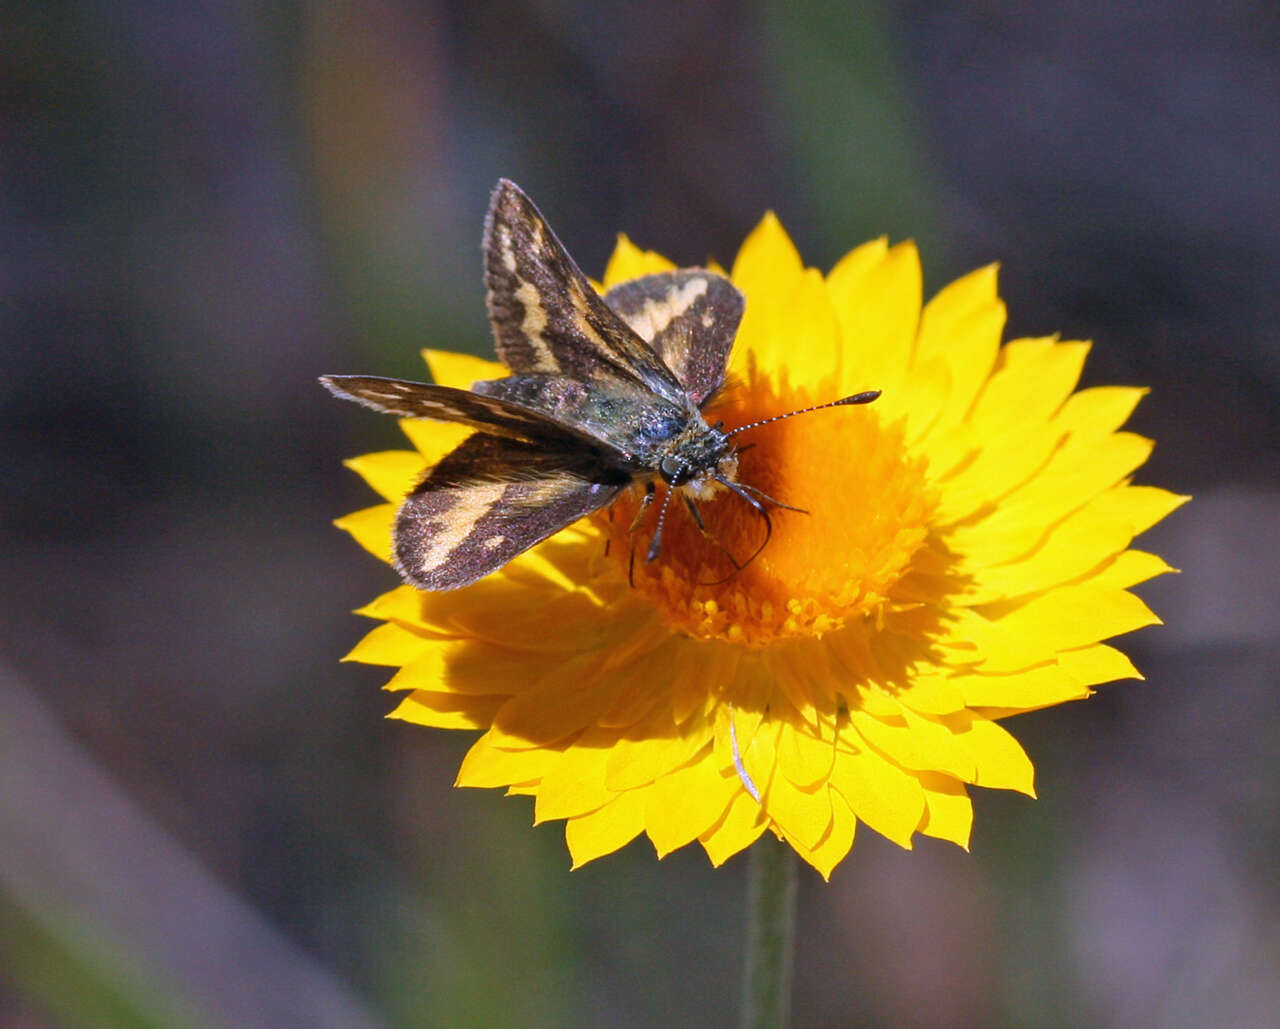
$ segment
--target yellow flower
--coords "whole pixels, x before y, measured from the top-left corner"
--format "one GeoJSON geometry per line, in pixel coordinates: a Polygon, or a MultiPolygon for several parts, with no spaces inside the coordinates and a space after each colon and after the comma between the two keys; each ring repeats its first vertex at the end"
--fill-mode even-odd
{"type": "MultiPolygon", "coordinates": [[[[643,542],[629,582],[633,497],[564,531],[473,586],[443,594],[396,587],[359,612],[381,622],[348,658],[398,668],[387,689],[408,691],[393,716],[423,725],[484,731],[464,760],[456,783],[535,797],[535,821],[563,819],[574,866],[614,851],[644,832],[661,856],[696,839],[717,866],[769,829],[826,877],[850,849],[859,822],[908,849],[916,832],[968,845],[972,818],[968,784],[1034,793],[1032,764],[999,719],[1087,695],[1095,684],[1138,675],[1126,656],[1101,641],[1159,621],[1128,588],[1170,569],[1158,556],[1127,548],[1133,538],[1186,499],[1129,480],[1151,451],[1150,441],[1119,429],[1145,391],[1107,386],[1073,393],[1089,345],[1043,337],[999,344],[1005,315],[991,266],[949,285],[922,308],[920,266],[914,246],[875,241],[850,252],[827,276],[806,267],[776,218],[769,214],[747,239],[731,271],[748,304],[728,369],[732,384],[707,420],[734,426],[871,388],[883,391],[873,406],[825,410],[751,431],[737,478],[806,513],[773,509],[773,537],[755,560],[728,578],[725,553],[748,556],[764,538],[763,520],[740,498],[724,493],[702,506],[711,539],[673,507],[657,560],[645,563],[643,542]]],[[[387,560],[394,507],[420,475],[467,434],[459,426],[407,420],[400,423],[416,449],[367,455],[349,462],[387,502],[338,522],[376,556],[387,560]]],[[[506,374],[500,365],[449,353],[426,353],[435,381],[459,387],[506,374]]],[[[605,275],[606,286],[672,265],[621,238],[605,275]]]]}

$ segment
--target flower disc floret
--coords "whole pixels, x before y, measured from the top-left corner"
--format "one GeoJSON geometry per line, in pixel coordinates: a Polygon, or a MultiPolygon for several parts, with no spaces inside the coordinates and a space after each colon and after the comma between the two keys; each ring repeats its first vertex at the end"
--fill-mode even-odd
{"type": "MultiPolygon", "coordinates": [[[[660,553],[651,563],[636,556],[631,529],[638,500],[629,497],[599,519],[611,537],[610,551],[639,593],[654,606],[669,629],[696,638],[760,647],[793,638],[819,638],[862,618],[882,616],[892,589],[925,539],[933,504],[926,483],[926,460],[911,455],[904,444],[902,424],[885,426],[872,408],[836,408],[752,429],[739,460],[738,480],[778,502],[763,501],[765,514],[726,489],[700,507],[707,533],[679,509],[666,520],[660,553]]],[[[784,396],[762,375],[736,389],[726,417],[726,429],[761,421],[787,404],[811,405],[820,401],[795,389],[784,396]]]]}

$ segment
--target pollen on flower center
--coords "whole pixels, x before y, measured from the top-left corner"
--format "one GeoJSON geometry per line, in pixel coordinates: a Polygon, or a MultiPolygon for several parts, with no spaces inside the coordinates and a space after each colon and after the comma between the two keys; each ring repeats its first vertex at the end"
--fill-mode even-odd
{"type": "MultiPolygon", "coordinates": [[[[644,560],[664,493],[645,515],[633,539],[628,534],[640,495],[620,499],[606,518],[612,557],[673,629],[702,639],[721,639],[757,648],[787,638],[817,637],[879,611],[925,537],[934,504],[926,489],[924,461],[907,454],[900,426],[884,426],[873,407],[843,407],[804,415],[750,431],[734,439],[741,447],[737,480],[805,513],[767,505],[774,530],[766,546],[752,559],[766,538],[766,521],[743,499],[723,490],[710,500],[697,503],[708,531],[704,536],[678,497],[669,506],[659,555],[652,563],[644,560]]],[[[820,401],[791,390],[779,392],[761,384],[736,396],[732,409],[718,412],[728,429],[820,401]]]]}

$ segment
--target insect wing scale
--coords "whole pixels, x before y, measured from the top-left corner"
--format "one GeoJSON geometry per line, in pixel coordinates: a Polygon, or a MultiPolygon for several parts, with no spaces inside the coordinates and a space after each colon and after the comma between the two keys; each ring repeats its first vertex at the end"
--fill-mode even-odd
{"type": "Polygon", "coordinates": [[[729,354],[744,312],[745,299],[740,291],[725,277],[705,270],[694,269],[659,273],[628,281],[609,290],[604,297],[606,304],[625,321],[634,332],[646,341],[676,378],[693,403],[699,407],[722,385],[729,354]]]}
{"type": "Polygon", "coordinates": [[[688,425],[691,416],[688,406],[678,407],[652,395],[638,396],[631,390],[615,390],[608,384],[588,384],[561,377],[516,375],[507,378],[476,383],[472,388],[481,395],[495,397],[542,412],[559,424],[564,424],[606,444],[615,451],[625,455],[622,462],[638,473],[645,471],[657,460],[657,452],[688,425]]]}
{"type": "Polygon", "coordinates": [[[465,424],[495,435],[538,442],[559,448],[594,447],[608,448],[608,443],[540,412],[499,397],[438,385],[370,376],[322,376],[320,382],[336,395],[382,412],[402,417],[421,418],[465,424]]]}
{"type": "Polygon", "coordinates": [[[615,381],[641,387],[676,405],[683,403],[684,393],[677,379],[641,338],[604,303],[528,197],[509,180],[500,180],[491,200],[483,244],[488,308],[499,360],[517,374],[559,375],[587,383],[615,381]]]}
{"type": "Polygon", "coordinates": [[[447,590],[467,585],[505,565],[516,556],[580,518],[610,503],[631,480],[627,475],[609,470],[585,452],[554,452],[534,443],[480,433],[474,434],[434,467],[406,498],[397,514],[394,531],[395,564],[403,577],[413,585],[426,590],[447,590]]]}

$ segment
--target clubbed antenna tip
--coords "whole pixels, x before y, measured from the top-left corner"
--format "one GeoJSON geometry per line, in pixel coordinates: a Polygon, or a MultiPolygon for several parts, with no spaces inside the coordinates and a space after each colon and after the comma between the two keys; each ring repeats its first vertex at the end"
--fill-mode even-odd
{"type": "Polygon", "coordinates": [[[846,397],[834,402],[834,406],[861,404],[869,403],[877,399],[881,394],[881,390],[869,390],[846,397]]]}
{"type": "Polygon", "coordinates": [[[743,432],[765,425],[799,415],[839,406],[871,403],[881,395],[881,390],[869,390],[845,397],[841,399],[797,410],[768,418],[737,428],[726,434],[731,437],[743,432]]]}

